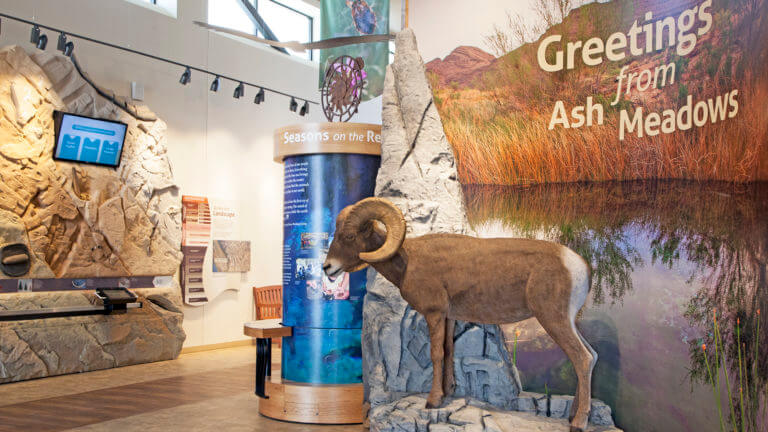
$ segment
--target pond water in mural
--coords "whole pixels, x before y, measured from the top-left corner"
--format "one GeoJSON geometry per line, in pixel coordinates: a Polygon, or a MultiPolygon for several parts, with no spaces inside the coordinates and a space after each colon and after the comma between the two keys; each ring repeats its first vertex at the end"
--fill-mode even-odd
{"type": "MultiPolygon", "coordinates": [[[[587,303],[578,316],[578,326],[599,355],[593,381],[593,395],[612,406],[616,424],[627,431],[704,431],[733,430],[732,422],[744,422],[744,431],[768,431],[768,326],[759,311],[768,311],[768,183],[741,185],[680,181],[626,182],[554,184],[529,187],[465,186],[465,195],[470,221],[481,237],[533,237],[556,241],[572,248],[593,264],[592,287],[587,303]]],[[[571,364],[534,319],[503,327],[511,350],[515,350],[525,390],[573,395],[576,380],[571,364]]]]}

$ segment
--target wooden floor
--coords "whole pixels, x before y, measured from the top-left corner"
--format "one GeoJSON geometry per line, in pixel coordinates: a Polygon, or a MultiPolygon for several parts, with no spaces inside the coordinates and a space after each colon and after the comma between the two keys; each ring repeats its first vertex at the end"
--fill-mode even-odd
{"type": "Polygon", "coordinates": [[[317,430],[322,431],[362,431],[361,426],[329,427],[300,425],[273,421],[257,415],[258,398],[254,394],[254,362],[245,360],[256,350],[252,346],[217,351],[214,364],[208,365],[202,359],[213,354],[205,353],[184,354],[179,360],[60,377],[56,377],[0,386],[0,431],[33,431],[48,432],[70,430],[134,430],[138,431],[163,430],[268,431],[272,432],[317,430]],[[233,361],[227,362],[227,351],[231,351],[233,361]],[[197,362],[193,368],[189,366],[193,360],[197,362]],[[112,386],[113,381],[122,384],[112,386]]]}
{"type": "Polygon", "coordinates": [[[60,431],[91,424],[103,422],[156,410],[169,408],[233,395],[251,390],[254,384],[254,367],[251,365],[156,380],[57,397],[0,407],[0,431],[28,431],[49,432],[60,431]]]}

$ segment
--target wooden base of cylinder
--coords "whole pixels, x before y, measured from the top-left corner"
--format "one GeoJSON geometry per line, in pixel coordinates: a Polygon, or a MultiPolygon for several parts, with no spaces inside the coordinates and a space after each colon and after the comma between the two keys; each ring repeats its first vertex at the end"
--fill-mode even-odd
{"type": "Polygon", "coordinates": [[[259,398],[259,413],[267,417],[279,420],[302,423],[327,424],[358,424],[364,421],[363,406],[363,384],[314,386],[306,384],[268,381],[265,388],[268,398],[259,398]]]}

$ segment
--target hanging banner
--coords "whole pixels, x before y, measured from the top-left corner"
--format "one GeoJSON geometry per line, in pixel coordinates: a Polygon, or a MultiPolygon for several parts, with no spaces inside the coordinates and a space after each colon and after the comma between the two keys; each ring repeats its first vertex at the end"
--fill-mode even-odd
{"type": "Polygon", "coordinates": [[[182,295],[186,304],[194,306],[200,306],[208,302],[203,283],[203,263],[210,238],[211,224],[210,208],[206,197],[186,196],[185,194],[182,198],[182,251],[184,258],[182,262],[181,279],[182,295]]]}
{"type": "MultiPolygon", "coordinates": [[[[359,36],[389,33],[389,0],[321,0],[321,39],[348,36],[359,36]]],[[[354,58],[361,57],[365,63],[363,71],[366,82],[363,93],[362,101],[370,100],[382,94],[385,71],[389,57],[389,42],[384,42],[351,45],[328,49],[320,50],[319,87],[322,87],[326,70],[330,63],[339,56],[346,55],[354,58]]]]}

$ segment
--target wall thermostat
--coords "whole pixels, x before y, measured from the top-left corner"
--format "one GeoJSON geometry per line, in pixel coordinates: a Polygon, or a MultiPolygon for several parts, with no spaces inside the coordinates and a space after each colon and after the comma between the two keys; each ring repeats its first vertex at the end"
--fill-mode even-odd
{"type": "Polygon", "coordinates": [[[142,84],[138,82],[131,82],[131,96],[133,100],[143,101],[144,99],[144,88],[142,84]]]}

